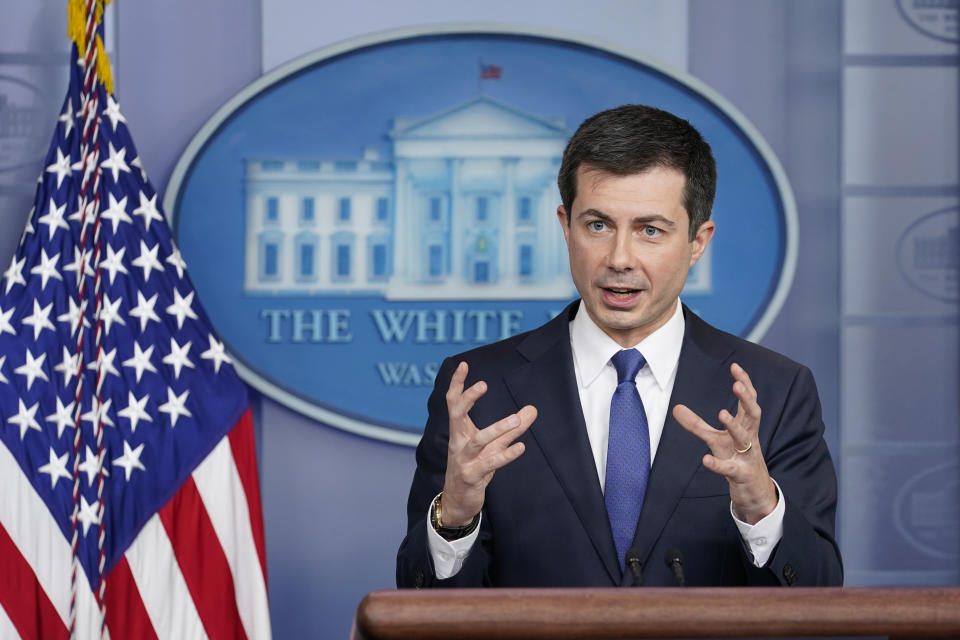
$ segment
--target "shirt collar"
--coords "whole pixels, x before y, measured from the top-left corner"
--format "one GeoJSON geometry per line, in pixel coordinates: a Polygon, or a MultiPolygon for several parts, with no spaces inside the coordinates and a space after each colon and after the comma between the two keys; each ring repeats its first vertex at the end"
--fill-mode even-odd
{"type": "MultiPolygon", "coordinates": [[[[582,303],[570,325],[571,343],[580,387],[587,388],[594,382],[613,355],[623,348],[594,323],[582,303]]],[[[678,300],[674,312],[666,323],[633,347],[642,353],[659,387],[665,390],[678,364],[684,334],[685,324],[681,305],[678,300]]]]}

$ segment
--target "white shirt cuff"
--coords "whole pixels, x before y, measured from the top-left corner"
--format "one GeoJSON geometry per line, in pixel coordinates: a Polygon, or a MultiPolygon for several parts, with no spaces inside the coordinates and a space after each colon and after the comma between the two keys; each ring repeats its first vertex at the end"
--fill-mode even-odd
{"type": "Polygon", "coordinates": [[[428,508],[426,520],[428,546],[434,568],[435,577],[440,580],[453,577],[459,572],[478,537],[480,528],[480,520],[472,533],[456,540],[449,541],[440,536],[435,530],[430,520],[430,508],[428,508]]]}
{"type": "Polygon", "coordinates": [[[783,522],[785,511],[785,500],[778,484],[774,481],[778,495],[778,502],[773,511],[752,526],[736,517],[731,500],[730,511],[742,538],[748,547],[753,557],[753,564],[758,568],[766,565],[773,551],[783,536],[783,522]]]}

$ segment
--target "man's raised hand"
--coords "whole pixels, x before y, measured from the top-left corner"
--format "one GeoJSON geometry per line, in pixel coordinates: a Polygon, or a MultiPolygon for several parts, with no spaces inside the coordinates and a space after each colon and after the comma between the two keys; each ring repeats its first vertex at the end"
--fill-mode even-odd
{"type": "Polygon", "coordinates": [[[453,374],[446,396],[449,420],[449,438],[447,464],[441,507],[444,526],[460,526],[468,524],[482,508],[486,489],[495,471],[516,459],[525,451],[524,443],[514,441],[524,433],[537,416],[537,408],[528,405],[483,429],[477,429],[468,413],[487,389],[486,382],[480,381],[464,390],[469,365],[461,361],[453,374]]]}
{"type": "Polygon", "coordinates": [[[775,485],[769,475],[757,436],[761,415],[761,409],[757,401],[757,393],[746,371],[737,364],[731,364],[730,371],[734,379],[732,390],[738,400],[737,415],[732,415],[724,409],[720,411],[718,417],[726,430],[715,429],[685,405],[676,405],[673,409],[673,415],[680,425],[707,444],[711,453],[704,456],[702,462],[706,468],[725,477],[729,482],[731,499],[736,515],[749,524],[754,524],[774,510],[778,501],[775,485]]]}

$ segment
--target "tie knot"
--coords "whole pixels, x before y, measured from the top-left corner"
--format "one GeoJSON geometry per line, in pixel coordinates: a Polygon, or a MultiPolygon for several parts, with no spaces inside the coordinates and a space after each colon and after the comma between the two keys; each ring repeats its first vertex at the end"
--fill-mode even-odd
{"type": "Polygon", "coordinates": [[[626,381],[633,381],[638,373],[645,365],[646,361],[643,355],[635,349],[622,350],[612,356],[611,361],[617,372],[618,378],[618,385],[626,381]]]}

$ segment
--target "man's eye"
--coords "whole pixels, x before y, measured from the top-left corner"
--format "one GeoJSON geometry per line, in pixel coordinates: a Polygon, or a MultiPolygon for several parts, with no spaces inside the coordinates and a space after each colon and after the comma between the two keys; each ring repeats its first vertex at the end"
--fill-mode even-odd
{"type": "Polygon", "coordinates": [[[603,230],[606,226],[604,222],[599,220],[595,220],[589,222],[587,226],[590,230],[599,232],[603,230]]]}
{"type": "Polygon", "coordinates": [[[657,237],[661,233],[661,229],[651,226],[645,226],[642,231],[643,234],[648,237],[657,237]]]}

